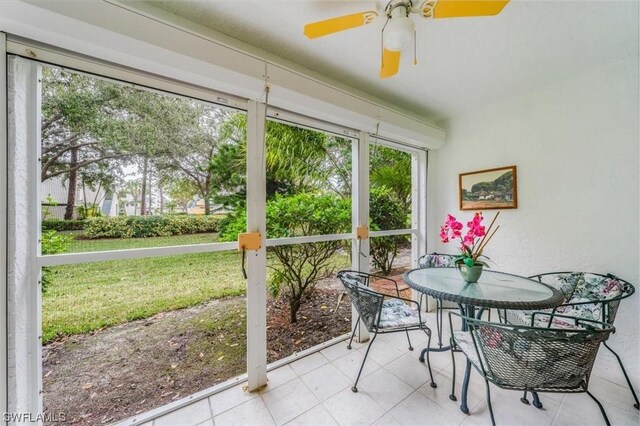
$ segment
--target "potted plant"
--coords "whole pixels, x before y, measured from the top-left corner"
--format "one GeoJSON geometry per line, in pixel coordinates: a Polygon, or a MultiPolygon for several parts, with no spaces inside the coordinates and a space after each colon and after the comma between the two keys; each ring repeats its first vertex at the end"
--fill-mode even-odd
{"type": "Polygon", "coordinates": [[[471,221],[467,222],[467,232],[463,234],[463,224],[450,214],[448,214],[444,224],[441,228],[440,235],[442,243],[447,243],[452,239],[459,239],[461,244],[459,248],[460,252],[459,256],[454,259],[463,279],[468,283],[474,283],[478,281],[484,266],[489,267],[483,259],[489,259],[482,254],[484,249],[495,233],[499,228],[499,226],[493,227],[498,216],[499,211],[494,217],[488,228],[483,225],[484,218],[481,212],[477,212],[471,221]]]}

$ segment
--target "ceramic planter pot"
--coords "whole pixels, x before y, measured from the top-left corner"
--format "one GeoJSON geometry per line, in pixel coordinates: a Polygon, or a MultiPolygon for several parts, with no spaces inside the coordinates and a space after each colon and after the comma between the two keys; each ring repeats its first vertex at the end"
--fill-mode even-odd
{"type": "Polygon", "coordinates": [[[458,265],[458,269],[464,281],[468,283],[476,283],[480,277],[482,273],[483,269],[483,265],[475,265],[471,267],[464,264],[460,264],[462,265],[458,265]]]}

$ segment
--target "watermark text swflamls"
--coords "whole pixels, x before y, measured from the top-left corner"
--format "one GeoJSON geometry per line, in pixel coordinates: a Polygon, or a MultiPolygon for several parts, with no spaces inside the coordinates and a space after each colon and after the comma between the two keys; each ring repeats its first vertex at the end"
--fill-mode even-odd
{"type": "Polygon", "coordinates": [[[40,423],[42,422],[47,423],[66,422],[66,414],[61,412],[59,413],[38,413],[36,414],[28,412],[4,412],[2,416],[2,421],[6,423],[40,423]]]}

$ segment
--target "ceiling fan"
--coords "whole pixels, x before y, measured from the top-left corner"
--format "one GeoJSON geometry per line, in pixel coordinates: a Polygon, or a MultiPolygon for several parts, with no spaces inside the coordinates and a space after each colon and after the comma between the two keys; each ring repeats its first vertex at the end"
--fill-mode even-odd
{"type": "MultiPolygon", "coordinates": [[[[487,16],[493,16],[499,14],[510,0],[424,0],[416,6],[418,0],[390,0],[382,12],[386,19],[382,32],[382,59],[380,73],[382,79],[390,77],[398,73],[401,52],[414,42],[414,50],[416,37],[414,22],[409,15],[413,13],[423,17],[435,19],[444,18],[487,16]]],[[[376,10],[361,12],[307,24],[304,28],[304,34],[311,39],[366,25],[374,21],[379,14],[376,10]]]]}

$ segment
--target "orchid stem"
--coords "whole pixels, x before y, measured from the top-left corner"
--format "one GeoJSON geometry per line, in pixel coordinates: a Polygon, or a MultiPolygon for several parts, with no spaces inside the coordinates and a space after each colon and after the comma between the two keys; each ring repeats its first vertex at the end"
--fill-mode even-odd
{"type": "Polygon", "coordinates": [[[485,240],[489,234],[500,212],[498,211],[487,229],[485,234],[478,244],[478,250],[481,255],[481,248],[483,247],[485,240]]]}

